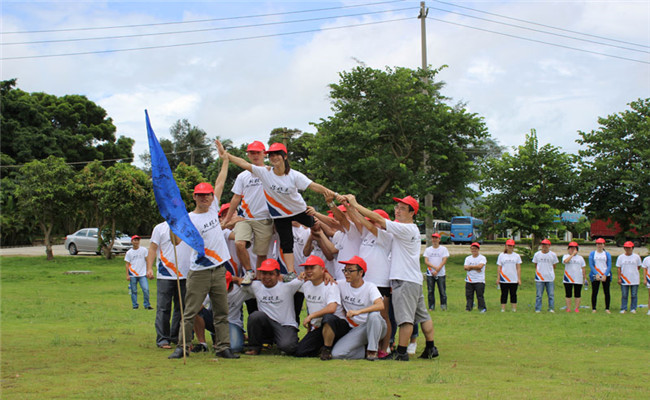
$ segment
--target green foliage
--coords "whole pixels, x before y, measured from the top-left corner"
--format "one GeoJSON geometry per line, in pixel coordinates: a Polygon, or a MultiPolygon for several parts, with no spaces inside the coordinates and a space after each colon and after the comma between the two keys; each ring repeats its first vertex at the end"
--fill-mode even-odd
{"type": "Polygon", "coordinates": [[[633,228],[642,234],[650,232],[650,97],[629,103],[630,109],[598,120],[600,127],[590,132],[579,132],[581,138],[576,141],[587,148],[579,153],[583,158],[583,167],[581,171],[581,177],[587,186],[585,202],[588,215],[595,218],[604,219],[611,218],[613,222],[618,222],[622,228],[621,237],[634,237],[633,228]]]}
{"type": "MultiPolygon", "coordinates": [[[[187,210],[190,211],[194,209],[193,192],[195,186],[202,182],[206,182],[206,180],[196,166],[189,166],[182,162],[181,162],[174,172],[174,177],[179,189],[187,210]]],[[[157,210],[157,206],[154,203],[154,205],[157,210]]]]}
{"type": "Polygon", "coordinates": [[[561,226],[556,221],[561,212],[574,210],[579,206],[581,193],[577,176],[577,157],[562,152],[556,147],[549,144],[539,147],[536,131],[532,129],[524,145],[518,147],[513,155],[506,153],[500,158],[491,158],[484,163],[480,184],[481,189],[489,193],[484,202],[481,216],[489,227],[496,231],[508,229],[525,234],[533,234],[534,238],[530,248],[535,249],[542,238],[561,226]]]}
{"type": "Polygon", "coordinates": [[[0,244],[4,246],[18,245],[26,243],[30,243],[33,239],[33,234],[38,228],[36,222],[33,218],[27,217],[21,212],[16,194],[16,181],[7,177],[3,177],[0,183],[0,227],[0,244]]]}

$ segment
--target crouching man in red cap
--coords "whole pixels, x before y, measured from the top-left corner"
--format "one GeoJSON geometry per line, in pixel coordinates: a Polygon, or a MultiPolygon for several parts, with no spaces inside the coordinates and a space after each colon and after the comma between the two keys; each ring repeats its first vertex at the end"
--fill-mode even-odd
{"type": "Polygon", "coordinates": [[[339,280],[338,285],[341,292],[341,301],[346,313],[346,320],[352,329],[336,343],[332,350],[332,358],[349,359],[361,359],[376,360],[379,342],[387,333],[387,325],[380,313],[384,307],[382,295],[374,284],[363,280],[367,267],[366,262],[357,255],[348,260],[338,262],[345,265],[343,272],[346,280],[339,280]]]}
{"type": "Polygon", "coordinates": [[[278,349],[290,355],[295,353],[298,343],[298,326],[295,316],[293,295],[301,288],[303,282],[297,278],[289,282],[282,282],[279,263],[273,259],[266,259],[257,270],[260,280],[253,281],[250,286],[242,286],[243,291],[254,294],[258,305],[258,310],[249,315],[248,322],[249,345],[251,349],[244,354],[251,355],[258,355],[264,343],[271,344],[275,343],[278,349]]]}

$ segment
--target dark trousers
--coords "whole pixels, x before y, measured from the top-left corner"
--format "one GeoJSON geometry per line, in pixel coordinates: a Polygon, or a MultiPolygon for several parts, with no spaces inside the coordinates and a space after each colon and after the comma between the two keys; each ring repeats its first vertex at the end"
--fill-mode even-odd
{"type": "MultiPolygon", "coordinates": [[[[315,357],[319,355],[320,349],[324,346],[324,342],[322,334],[322,327],[310,331],[302,338],[298,344],[295,354],[298,357],[315,357]]],[[[321,326],[328,324],[335,334],[333,345],[342,337],[350,331],[350,327],[346,320],[340,318],[332,314],[326,314],[323,318],[321,326]]]]}
{"type": "Polygon", "coordinates": [[[263,343],[271,344],[275,343],[280,351],[290,355],[295,353],[298,342],[297,329],[292,326],[284,326],[271,319],[264,313],[256,310],[253,314],[249,315],[247,328],[249,336],[249,346],[254,350],[261,350],[263,343]]]}
{"type": "Polygon", "coordinates": [[[301,292],[296,292],[293,297],[294,301],[294,308],[296,321],[299,327],[301,325],[300,316],[304,300],[304,294],[301,292]]]}
{"type": "Polygon", "coordinates": [[[476,294],[478,305],[478,310],[485,310],[486,306],[484,296],[485,287],[485,283],[474,283],[466,282],[465,286],[466,304],[466,311],[472,311],[474,298],[474,292],[476,294]]]}
{"type": "MultiPolygon", "coordinates": [[[[180,327],[181,314],[178,290],[176,280],[157,279],[157,303],[155,323],[156,337],[156,342],[158,346],[173,343],[178,343],[178,339],[180,327]],[[173,315],[172,312],[172,303],[173,305],[173,315]]],[[[186,290],[186,279],[179,280],[182,298],[184,299],[186,290]]]]}
{"type": "Polygon", "coordinates": [[[501,293],[501,300],[500,298],[501,304],[506,304],[508,299],[508,293],[510,296],[510,300],[511,304],[517,304],[517,295],[518,283],[500,283],[501,293]]]}
{"type": "Polygon", "coordinates": [[[428,299],[429,309],[435,309],[435,291],[436,285],[440,296],[440,305],[446,307],[447,303],[446,286],[446,276],[437,277],[426,275],[427,285],[428,299]]]}
{"type": "Polygon", "coordinates": [[[302,213],[294,215],[290,217],[278,218],[273,220],[277,232],[280,239],[280,246],[283,253],[288,254],[293,253],[294,240],[293,236],[292,223],[294,220],[307,227],[312,227],[315,222],[313,217],[306,214],[306,212],[302,212],[302,213]]]}
{"type": "Polygon", "coordinates": [[[592,290],[591,301],[592,309],[596,311],[597,302],[597,298],[600,286],[601,282],[602,283],[605,300],[605,309],[608,310],[610,309],[610,299],[611,301],[610,290],[611,276],[608,276],[606,280],[602,282],[595,280],[592,281],[592,290]]]}
{"type": "Polygon", "coordinates": [[[570,284],[564,283],[565,291],[565,297],[568,298],[572,298],[572,293],[574,298],[581,298],[581,294],[583,286],[582,284],[570,284]]]}

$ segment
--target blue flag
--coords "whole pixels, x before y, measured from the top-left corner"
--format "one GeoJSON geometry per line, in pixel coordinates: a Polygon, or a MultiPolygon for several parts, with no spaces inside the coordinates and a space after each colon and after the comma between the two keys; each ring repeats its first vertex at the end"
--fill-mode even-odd
{"type": "Polygon", "coordinates": [[[202,261],[209,261],[205,256],[203,239],[198,231],[191,221],[188,214],[184,203],[168,162],[151,126],[147,110],[145,110],[146,122],[151,159],[152,179],[155,197],[160,213],[170,226],[172,231],[182,240],[198,252],[197,262],[202,264],[202,261]]]}

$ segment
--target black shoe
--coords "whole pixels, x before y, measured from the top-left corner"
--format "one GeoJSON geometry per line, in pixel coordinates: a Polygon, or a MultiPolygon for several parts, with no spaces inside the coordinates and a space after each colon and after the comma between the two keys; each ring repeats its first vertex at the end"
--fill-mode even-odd
{"type": "Polygon", "coordinates": [[[217,357],[229,359],[238,359],[241,357],[238,355],[233,353],[230,348],[227,348],[227,349],[217,352],[216,352],[215,356],[217,357]]]}
{"type": "Polygon", "coordinates": [[[134,306],[133,309],[135,310],[139,308],[138,306],[134,306]]]}
{"type": "Polygon", "coordinates": [[[147,310],[153,310],[154,308],[150,306],[144,308],[147,310]]]}
{"type": "Polygon", "coordinates": [[[320,355],[320,359],[324,361],[331,360],[332,358],[332,356],[331,349],[324,347],[321,350],[320,355]]]}
{"type": "Polygon", "coordinates": [[[405,361],[409,361],[409,357],[408,353],[400,354],[397,352],[391,352],[390,354],[385,357],[381,358],[378,359],[381,360],[388,360],[405,361]]]}
{"type": "Polygon", "coordinates": [[[201,343],[198,344],[192,348],[191,352],[193,353],[208,352],[209,350],[207,346],[201,343]]]}
{"type": "MultiPolygon", "coordinates": [[[[183,358],[183,348],[181,347],[176,347],[173,353],[169,356],[168,355],[168,359],[178,359],[183,358]]],[[[186,353],[186,357],[188,357],[190,356],[190,352],[188,350],[186,353]]]]}
{"type": "Polygon", "coordinates": [[[424,352],[418,357],[421,359],[432,359],[439,356],[438,349],[434,346],[430,348],[425,348],[424,352]]]}

